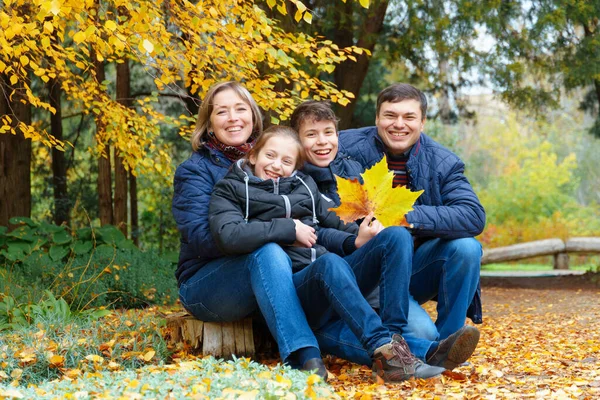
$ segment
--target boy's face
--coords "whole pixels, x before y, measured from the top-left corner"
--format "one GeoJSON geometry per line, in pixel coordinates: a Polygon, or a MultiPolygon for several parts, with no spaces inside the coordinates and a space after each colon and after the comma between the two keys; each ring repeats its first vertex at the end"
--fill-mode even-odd
{"type": "Polygon", "coordinates": [[[299,132],[299,136],[304,149],[308,162],[319,167],[327,167],[336,157],[338,149],[338,134],[334,122],[325,120],[321,121],[311,120],[305,120],[300,125],[299,132]]]}

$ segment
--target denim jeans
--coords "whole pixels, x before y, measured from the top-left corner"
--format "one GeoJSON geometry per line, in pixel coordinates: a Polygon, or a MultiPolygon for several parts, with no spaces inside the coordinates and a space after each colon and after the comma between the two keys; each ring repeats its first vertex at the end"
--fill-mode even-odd
{"type": "MultiPolygon", "coordinates": [[[[465,322],[467,309],[473,298],[479,281],[480,260],[482,252],[480,243],[472,238],[450,240],[432,239],[419,247],[412,257],[412,276],[410,280],[410,296],[408,296],[408,322],[401,332],[414,355],[423,360],[432,344],[447,337],[462,327],[465,322]],[[438,296],[438,316],[435,323],[420,305],[438,296]]],[[[340,356],[355,363],[371,365],[371,357],[342,319],[332,321],[322,328],[314,332],[323,351],[340,356]]],[[[390,292],[388,287],[381,287],[381,292],[390,292]]],[[[384,306],[384,295],[379,299],[384,306]]],[[[401,291],[406,290],[401,286],[401,291]]]]}
{"type": "Polygon", "coordinates": [[[212,322],[225,322],[243,319],[259,309],[264,317],[271,333],[278,343],[281,358],[285,363],[292,352],[305,347],[318,347],[317,341],[307,322],[292,279],[291,261],[287,255],[278,245],[270,243],[247,255],[222,257],[206,264],[193,276],[180,286],[179,297],[186,310],[200,320],[212,322]]]}
{"type": "Polygon", "coordinates": [[[343,259],[333,254],[326,254],[304,269],[294,275],[298,293],[308,319],[324,352],[354,361],[357,348],[362,356],[361,360],[370,363],[371,356],[377,347],[390,342],[392,334],[403,332],[408,323],[409,307],[409,286],[411,273],[412,239],[410,235],[404,228],[391,227],[384,230],[352,254],[343,259]],[[381,312],[379,317],[365,299],[365,295],[379,285],[381,289],[381,312]],[[350,339],[346,341],[344,335],[348,335],[350,339]]]}

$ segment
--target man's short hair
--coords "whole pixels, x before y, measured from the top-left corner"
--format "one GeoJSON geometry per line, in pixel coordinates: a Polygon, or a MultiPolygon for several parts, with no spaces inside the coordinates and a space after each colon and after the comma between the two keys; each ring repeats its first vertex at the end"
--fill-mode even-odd
{"type": "Polygon", "coordinates": [[[339,121],[331,107],[329,102],[310,100],[304,102],[297,106],[293,113],[292,112],[290,123],[292,128],[298,132],[302,124],[306,121],[331,121],[334,125],[337,132],[338,128],[338,121],[339,121]]]}
{"type": "Polygon", "coordinates": [[[422,119],[425,119],[427,108],[427,100],[423,92],[410,84],[402,83],[396,83],[382,90],[379,94],[377,98],[376,114],[378,115],[382,104],[385,102],[397,103],[406,100],[415,100],[419,102],[422,115],[422,119]]]}

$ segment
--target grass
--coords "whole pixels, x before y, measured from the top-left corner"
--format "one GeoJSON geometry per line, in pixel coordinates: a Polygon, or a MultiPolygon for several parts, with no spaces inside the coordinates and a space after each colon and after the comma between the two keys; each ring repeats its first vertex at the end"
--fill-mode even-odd
{"type": "MultiPolygon", "coordinates": [[[[481,269],[485,271],[549,271],[554,269],[552,263],[528,263],[516,262],[514,263],[498,263],[482,265],[481,269]]],[[[569,266],[571,270],[590,271],[594,271],[598,269],[598,263],[589,262],[584,264],[574,265],[569,266]]]]}

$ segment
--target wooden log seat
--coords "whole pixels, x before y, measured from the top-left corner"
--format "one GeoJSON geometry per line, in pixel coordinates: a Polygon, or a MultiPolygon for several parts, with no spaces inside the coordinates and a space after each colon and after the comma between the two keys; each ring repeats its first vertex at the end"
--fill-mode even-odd
{"type": "Polygon", "coordinates": [[[277,345],[263,322],[250,318],[233,322],[205,322],[197,319],[184,311],[166,315],[168,336],[167,340],[170,345],[176,346],[183,343],[189,346],[191,350],[206,355],[211,355],[215,357],[229,359],[233,355],[240,357],[253,357],[259,353],[272,355],[277,349],[277,345]]]}

